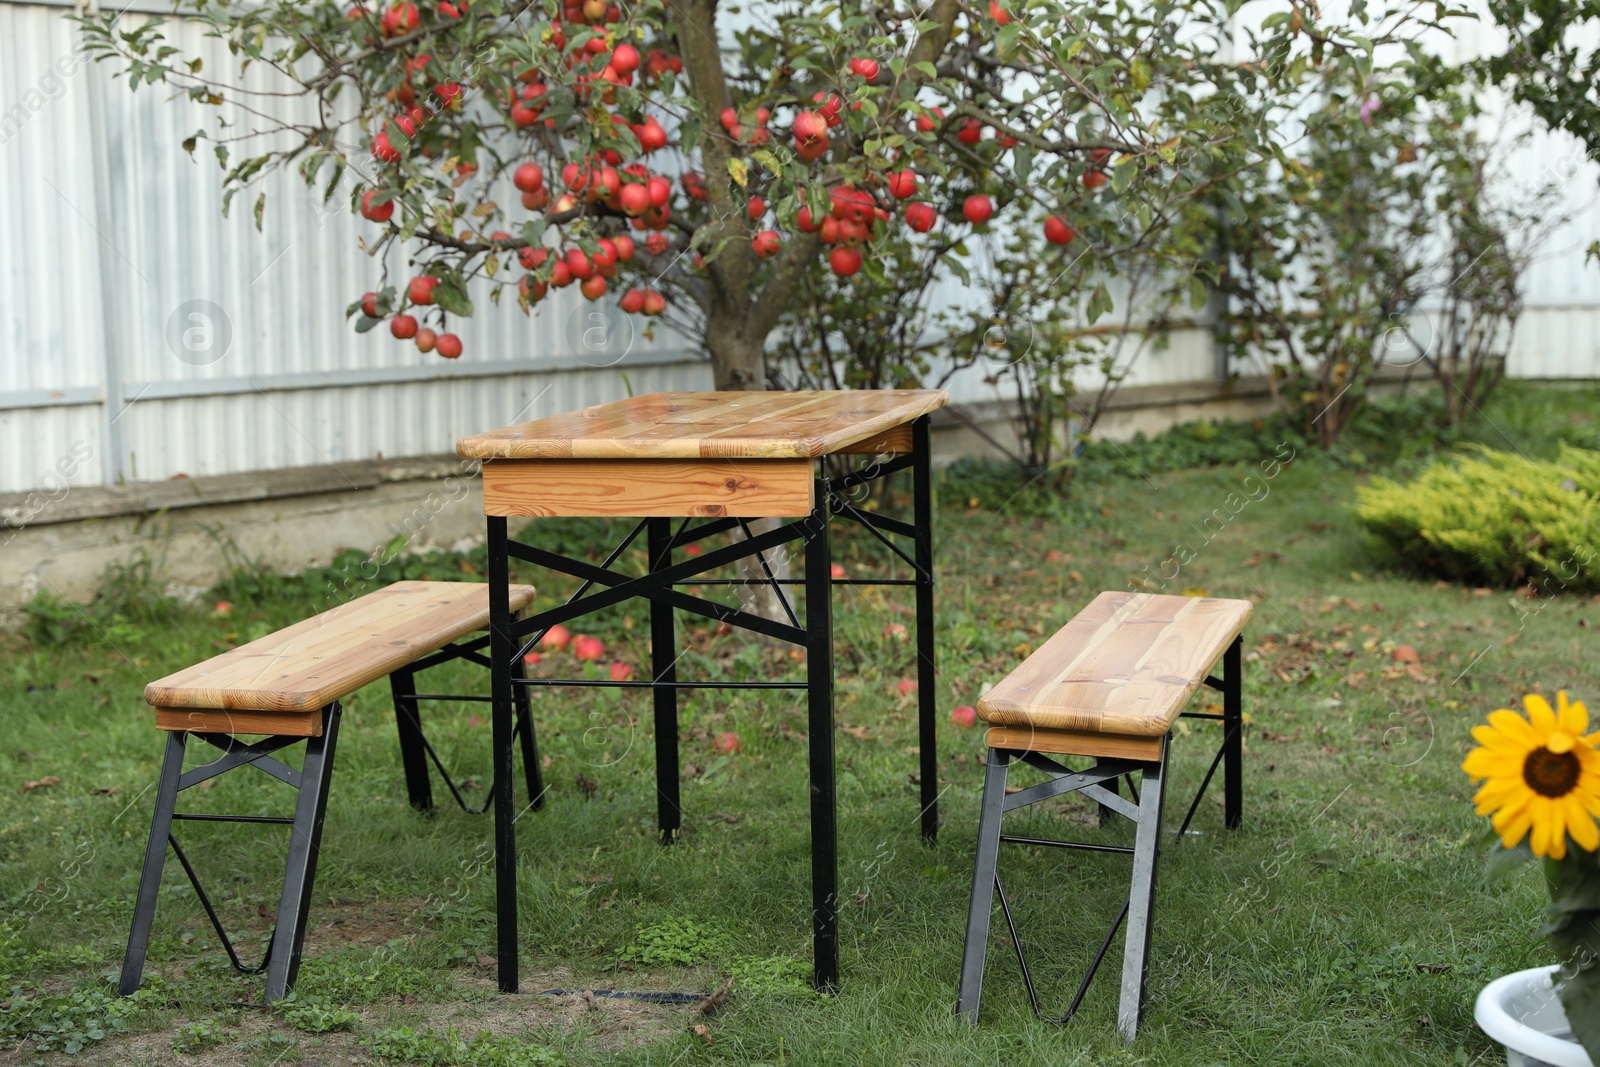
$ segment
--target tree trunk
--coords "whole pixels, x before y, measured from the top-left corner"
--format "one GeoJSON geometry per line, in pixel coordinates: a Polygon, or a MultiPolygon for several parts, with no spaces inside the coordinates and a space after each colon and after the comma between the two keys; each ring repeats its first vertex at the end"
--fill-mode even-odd
{"type": "Polygon", "coordinates": [[[713,310],[707,317],[705,344],[712,361],[714,388],[720,391],[764,390],[766,386],[765,355],[766,336],[754,337],[750,335],[748,316],[729,311],[713,310]]]}

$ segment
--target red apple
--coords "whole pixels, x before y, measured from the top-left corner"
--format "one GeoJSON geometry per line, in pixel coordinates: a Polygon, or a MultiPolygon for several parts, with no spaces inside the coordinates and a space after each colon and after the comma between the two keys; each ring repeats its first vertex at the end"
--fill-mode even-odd
{"type": "Polygon", "coordinates": [[[513,183],[516,188],[525,193],[530,193],[543,188],[544,177],[542,169],[537,163],[529,162],[518,166],[513,177],[513,183]]]}
{"type": "Polygon", "coordinates": [[[415,317],[408,314],[402,314],[394,317],[391,321],[390,328],[392,336],[398,339],[409,339],[414,337],[418,334],[419,324],[415,317]]]}
{"type": "Polygon", "coordinates": [[[621,74],[630,74],[640,66],[641,58],[637,48],[627,43],[623,43],[616,46],[611,56],[610,65],[621,74]]]}
{"type": "Polygon", "coordinates": [[[848,68],[854,73],[869,81],[875,80],[880,72],[878,61],[868,58],[856,58],[849,61],[848,68]]]}
{"type": "Polygon", "coordinates": [[[755,236],[752,241],[753,250],[759,258],[770,258],[778,254],[782,246],[781,238],[777,232],[772,230],[765,230],[755,236]]]}
{"type": "Polygon", "coordinates": [[[644,289],[634,288],[625,293],[619,302],[619,306],[624,313],[633,314],[639,313],[643,308],[645,296],[644,289]]]}
{"type": "Polygon", "coordinates": [[[921,115],[916,119],[915,125],[918,132],[931,133],[936,129],[945,116],[943,109],[935,107],[930,109],[929,113],[921,115]]]}
{"type": "Polygon", "coordinates": [[[451,359],[458,358],[462,353],[463,347],[460,338],[452,333],[446,333],[438,336],[435,345],[437,353],[444,358],[451,359]]]}
{"type": "Polygon", "coordinates": [[[646,292],[644,301],[643,314],[648,317],[654,317],[663,313],[666,307],[664,296],[658,291],[652,289],[646,292]]]}
{"type": "Polygon", "coordinates": [[[232,602],[225,600],[220,600],[215,603],[213,611],[217,616],[229,616],[233,611],[235,606],[232,602]]]}
{"type": "Polygon", "coordinates": [[[847,570],[840,564],[836,562],[831,564],[830,571],[830,577],[833,579],[843,579],[847,577],[847,570]]]}
{"type": "Polygon", "coordinates": [[[916,680],[908,678],[903,678],[898,681],[896,688],[897,694],[902,697],[910,695],[918,690],[919,684],[916,680]]]}
{"type": "Polygon", "coordinates": [[[718,734],[713,743],[714,750],[719,753],[729,755],[740,753],[742,745],[738,734],[730,731],[725,731],[718,734]]]}
{"type": "Polygon", "coordinates": [[[649,191],[645,185],[637,183],[632,183],[624,186],[619,195],[619,205],[624,212],[630,216],[639,216],[651,206],[649,191]]]}
{"type": "Polygon", "coordinates": [[[889,191],[898,198],[908,198],[916,194],[917,188],[917,177],[912,170],[907,169],[889,175],[888,184],[889,191]]]}
{"type": "Polygon", "coordinates": [[[842,277],[852,276],[859,271],[862,263],[862,255],[859,249],[852,247],[835,247],[830,254],[830,266],[835,274],[842,277]]]}
{"type": "Polygon", "coordinates": [[[936,223],[938,219],[937,213],[931,205],[924,203],[914,203],[907,206],[905,216],[908,225],[915,231],[925,233],[929,231],[936,223]]]}
{"type": "Polygon", "coordinates": [[[1044,221],[1044,235],[1050,243],[1063,246],[1068,244],[1075,238],[1076,234],[1060,216],[1052,215],[1044,221]]]}
{"type": "Polygon", "coordinates": [[[757,196],[753,196],[749,198],[747,205],[747,216],[753,221],[761,219],[765,215],[767,208],[767,204],[764,198],[757,196]]]}
{"type": "Polygon", "coordinates": [[[1009,15],[997,0],[989,0],[989,12],[992,19],[999,25],[1004,26],[1009,24],[1011,20],[1009,15]]]}
{"type": "Polygon", "coordinates": [[[538,643],[540,647],[559,652],[565,650],[572,640],[570,633],[564,626],[558,624],[551,627],[541,638],[538,643]]]}
{"type": "Polygon", "coordinates": [[[412,279],[408,286],[408,297],[411,303],[421,305],[432,305],[435,301],[434,291],[438,283],[438,278],[424,275],[412,279]]]}
{"type": "Polygon", "coordinates": [[[632,667],[624,662],[616,661],[611,664],[610,669],[610,676],[612,681],[627,681],[632,679],[634,673],[632,667]]]}
{"type": "Polygon", "coordinates": [[[979,144],[982,136],[982,125],[978,120],[970,118],[962,121],[957,133],[957,140],[962,143],[971,146],[979,144]]]}
{"type": "Polygon", "coordinates": [[[363,314],[369,318],[375,318],[379,317],[379,312],[376,293],[368,292],[362,295],[360,306],[363,314]]]}
{"type": "Polygon", "coordinates": [[[978,720],[975,708],[966,704],[953,709],[950,715],[951,722],[958,727],[965,729],[975,726],[978,720]]]}
{"type": "Polygon", "coordinates": [[[965,199],[963,206],[963,213],[965,218],[974,225],[978,225],[987,221],[993,215],[993,205],[989,197],[983,194],[974,194],[965,199]]]}
{"type": "Polygon", "coordinates": [[[418,349],[425,354],[433,351],[437,342],[437,336],[432,329],[423,326],[416,335],[414,341],[418,349]]]}
{"type": "Polygon", "coordinates": [[[572,646],[577,659],[581,661],[592,661],[601,659],[605,654],[605,647],[601,639],[586,635],[580,634],[573,641],[572,646]]]}
{"type": "Polygon", "coordinates": [[[1109,177],[1104,171],[1096,169],[1090,169],[1083,174],[1081,180],[1084,186],[1091,189],[1098,189],[1103,187],[1110,181],[1109,177]]]}
{"type": "Polygon", "coordinates": [[[592,301],[597,300],[606,293],[608,284],[605,277],[597,274],[581,282],[579,288],[585,298],[592,301]]]}
{"type": "Polygon", "coordinates": [[[393,216],[395,208],[395,201],[391,198],[375,204],[374,199],[380,196],[388,197],[390,195],[385,191],[375,189],[366,191],[362,196],[360,212],[368,220],[382,223],[387,221],[393,216]]]}
{"type": "Polygon", "coordinates": [[[610,239],[615,250],[616,258],[620,263],[627,263],[633,258],[635,251],[635,242],[631,236],[624,234],[610,239]]]}
{"type": "Polygon", "coordinates": [[[894,640],[904,641],[908,639],[908,630],[902,623],[889,623],[884,626],[883,632],[884,636],[894,640]]]}
{"type": "Polygon", "coordinates": [[[380,132],[373,138],[371,149],[372,155],[381,162],[391,163],[401,160],[401,153],[393,147],[387,132],[380,132]]]}

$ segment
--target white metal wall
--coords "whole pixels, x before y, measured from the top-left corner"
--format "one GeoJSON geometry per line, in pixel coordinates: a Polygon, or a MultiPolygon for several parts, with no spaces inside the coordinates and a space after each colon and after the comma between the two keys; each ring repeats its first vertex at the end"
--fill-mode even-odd
{"type": "MultiPolygon", "coordinates": [[[[383,265],[360,252],[358,237],[374,228],[350,214],[339,192],[326,208],[293,174],[269,178],[263,232],[253,227],[253,189],[221,216],[220,173],[205,139],[190,160],[177,146],[199,128],[215,129],[212,110],[173,101],[168,89],[145,87],[134,93],[110,77],[114,65],[90,66],[75,57],[75,28],[61,7],[0,2],[0,196],[0,493],[52,486],[62,466],[80,486],[451,451],[460,435],[635,393],[709,387],[709,367],[668,331],[652,343],[642,336],[644,321],[585,301],[573,290],[554,294],[531,319],[482,299],[473,320],[451,320],[467,352],[450,363],[377,330],[357,336],[343,316],[344,305],[379,283],[383,265]],[[605,345],[591,342],[603,323],[605,345]]],[[[191,28],[179,43],[206,56],[208,69],[231,69],[223,49],[191,28]]],[[[391,280],[403,282],[413,271],[396,255],[389,262],[391,280]]]]}
{"type": "MultiPolygon", "coordinates": [[[[587,352],[580,339],[596,309],[571,290],[555,295],[531,320],[483,300],[477,318],[458,324],[467,354],[453,364],[391,339],[383,328],[356,336],[341,314],[346,303],[377,283],[381,269],[356,244],[365,226],[338,201],[323,210],[293,174],[269,178],[264,232],[257,234],[250,214],[254,193],[235,202],[232,219],[221,218],[219,173],[204,140],[191,160],[176,146],[199,128],[214,129],[213,111],[169,100],[169,90],[147,87],[136,93],[75,56],[76,36],[62,6],[0,2],[0,236],[0,492],[32,489],[47,481],[100,484],[448,451],[461,434],[653,389],[707,387],[708,367],[669,334],[652,344],[624,332],[643,323],[612,311],[606,351],[587,352]]],[[[1600,270],[1583,264],[1583,248],[1600,233],[1596,169],[1568,137],[1545,134],[1519,165],[1562,175],[1582,216],[1556,239],[1529,281],[1529,310],[1515,344],[1512,374],[1528,377],[1600,377],[1600,270]]],[[[1209,378],[1214,371],[1209,335],[1198,330],[1180,333],[1169,350],[1144,352],[1128,380],[1133,385],[1209,378]]],[[[959,399],[978,400],[998,395],[979,368],[951,383],[959,399]]],[[[217,46],[191,29],[187,47],[207,54],[209,69],[233,69],[217,46]]],[[[1466,52],[1493,44],[1457,39],[1466,52]]],[[[392,278],[411,273],[395,259],[392,278]]]]}

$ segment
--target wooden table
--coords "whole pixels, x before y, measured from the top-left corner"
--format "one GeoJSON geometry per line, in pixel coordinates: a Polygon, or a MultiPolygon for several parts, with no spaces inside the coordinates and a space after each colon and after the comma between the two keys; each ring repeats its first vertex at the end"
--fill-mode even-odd
{"type": "Polygon", "coordinates": [[[651,394],[464,438],[456,446],[460,456],[482,459],[490,590],[499,988],[514,993],[518,986],[513,775],[513,688],[518,685],[572,685],[653,690],[659,821],[663,842],[673,842],[681,826],[676,692],[682,689],[803,689],[807,693],[813,900],[814,978],[819,989],[836,986],[838,975],[838,889],[834,746],[831,592],[832,585],[907,585],[915,586],[922,833],[931,840],[938,831],[929,414],[948,400],[944,390],[651,394]],[[636,596],[650,601],[652,668],[649,680],[521,679],[514,667],[548,629],[636,596]],[[804,681],[726,682],[678,679],[675,612],[680,610],[789,642],[806,649],[804,681]],[[642,520],[600,565],[510,539],[506,519],[513,516],[628,516],[642,520]],[[910,567],[913,578],[832,579],[829,527],[834,518],[857,522],[910,567]],[[509,562],[512,557],[582,579],[569,602],[515,621],[510,604],[509,562]],[[851,496],[873,480],[910,469],[915,509],[912,522],[860,509],[851,496]],[[681,590],[681,586],[730,587],[757,584],[773,589],[787,619],[777,620],[681,590]],[[803,544],[803,579],[784,579],[775,574],[768,554],[796,542],[803,544]],[[641,578],[612,569],[643,533],[648,568],[641,578]],[[753,557],[759,560],[764,578],[701,577],[753,557]],[[694,557],[674,552],[709,537],[737,531],[744,537],[694,557]],[[823,460],[838,455],[863,457],[855,470],[830,476],[823,460]],[[752,519],[792,519],[766,532],[751,529],[752,519]],[[804,591],[804,622],[784,590],[804,591]]]}

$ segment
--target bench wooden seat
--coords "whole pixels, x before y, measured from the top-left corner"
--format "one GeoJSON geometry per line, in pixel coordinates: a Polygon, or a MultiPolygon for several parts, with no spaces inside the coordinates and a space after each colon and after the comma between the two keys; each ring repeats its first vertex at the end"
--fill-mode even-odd
{"type": "MultiPolygon", "coordinates": [[[[482,583],[402,580],[146,685],[145,699],[156,711],[156,724],[160,729],[315,737],[321,732],[322,708],[468,634],[488,628],[489,587],[482,583]]],[[[533,600],[532,586],[511,586],[511,609],[517,612],[533,600]]]]}
{"type": "Polygon", "coordinates": [[[1254,608],[1245,600],[1105,591],[977,702],[977,715],[991,726],[989,746],[1069,754],[1147,759],[1156,758],[1160,743],[1216,661],[1242,631],[1254,608]]]}
{"type": "Polygon", "coordinates": [[[1199,716],[1223,720],[1223,741],[1178,833],[1185,831],[1219,763],[1224,766],[1224,825],[1238,827],[1242,802],[1242,631],[1254,608],[1250,601],[1105,591],[977,702],[977,714],[989,724],[987,764],[957,1011],[974,1026],[978,1020],[993,901],[998,894],[1034,1013],[1043,1015],[998,871],[999,845],[1008,842],[1130,853],[1133,867],[1129,896],[1065,1016],[1051,1021],[1064,1022],[1073,1016],[1119,926],[1127,922],[1117,1027],[1126,1041],[1134,1038],[1142,1014],[1166,782],[1167,749],[1172,726],[1197,688],[1207,684],[1222,691],[1223,714],[1199,716]],[[1109,847],[1100,843],[1005,837],[1001,829],[1005,813],[1073,792],[1083,793],[1108,813],[1124,816],[1137,825],[1132,848],[1109,847]],[[1008,792],[1008,772],[1013,761],[1042,772],[1050,779],[1041,785],[1008,792]],[[1045,754],[1093,757],[1094,766],[1075,771],[1045,754]],[[1119,778],[1131,783],[1138,772],[1143,785],[1131,803],[1117,792],[1119,778]],[[1210,672],[1219,659],[1223,664],[1220,679],[1210,672]]]}
{"type": "MultiPolygon", "coordinates": [[[[415,692],[415,673],[462,657],[488,666],[481,649],[491,642],[487,635],[456,643],[490,625],[489,585],[482,583],[403,581],[360,597],[149,684],[144,694],[167,738],[119,990],[130,996],[141,983],[168,848],[175,852],[233,965],[244,973],[266,972],[264,999],[270,1003],[292,990],[300,965],[342,712],[340,700],[386,675],[391,682],[408,790],[414,806],[431,809],[427,764],[432,752],[423,736],[417,705],[423,699],[489,699],[415,692]],[[194,867],[173,834],[174,823],[188,821],[290,824],[288,853],[274,932],[260,966],[243,964],[194,867]],[[176,811],[180,792],[244,766],[263,773],[297,791],[293,817],[176,811]],[[211,763],[184,771],[186,749],[191,736],[221,752],[211,763]],[[305,757],[297,769],[272,754],[302,743],[305,757]],[[247,745],[237,735],[268,735],[247,745]]],[[[527,694],[516,693],[514,735],[520,733],[531,808],[540,807],[543,792],[527,694]]],[[[512,618],[533,600],[531,586],[510,587],[512,618]]]]}

